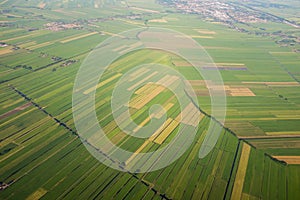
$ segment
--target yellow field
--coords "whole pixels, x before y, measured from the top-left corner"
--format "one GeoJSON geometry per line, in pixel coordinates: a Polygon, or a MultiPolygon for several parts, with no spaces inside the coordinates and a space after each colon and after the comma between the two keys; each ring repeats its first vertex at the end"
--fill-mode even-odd
{"type": "Polygon", "coordinates": [[[214,31],[212,31],[204,29],[193,29],[196,31],[201,34],[206,34],[213,35],[217,33],[214,31]]]}
{"type": "Polygon", "coordinates": [[[300,156],[272,156],[275,158],[282,161],[286,162],[288,164],[300,164],[300,156]]]}
{"type": "MultiPolygon", "coordinates": [[[[147,84],[142,87],[134,93],[139,95],[135,97],[131,100],[130,105],[130,107],[134,108],[139,109],[146,105],[149,102],[163,91],[165,90],[165,87],[167,87],[174,83],[175,81],[179,79],[179,77],[175,76],[166,75],[158,81],[157,80],[157,85],[153,83],[147,84]],[[163,84],[164,86],[161,85],[163,84]]],[[[159,72],[153,72],[153,73],[149,75],[142,80],[133,85],[126,90],[132,90],[139,85],[143,83],[150,78],[158,73],[159,72]]]]}
{"type": "Polygon", "coordinates": [[[162,144],[165,140],[172,132],[179,124],[180,123],[174,120],[172,120],[172,121],[167,128],[166,128],[158,135],[154,141],[154,142],[158,144],[162,144]]]}
{"type": "Polygon", "coordinates": [[[232,86],[224,85],[225,86],[219,85],[213,85],[213,84],[209,86],[209,89],[212,89],[217,91],[218,90],[225,90],[227,95],[234,96],[256,96],[249,88],[245,87],[236,86],[232,86]]]}
{"type": "Polygon", "coordinates": [[[132,156],[128,159],[127,160],[125,163],[127,165],[129,165],[127,164],[133,160],[131,159],[135,159],[133,158],[142,151],[150,142],[151,141],[147,140],[134,152],[136,153],[132,154],[132,156]]]}
{"type": "Polygon", "coordinates": [[[142,8],[136,7],[129,7],[132,9],[146,12],[153,13],[161,13],[159,11],[142,8]]]}
{"type": "Polygon", "coordinates": [[[136,94],[140,95],[145,94],[150,91],[154,89],[156,86],[157,85],[149,83],[143,86],[137,90],[135,91],[135,95],[136,94]]]}
{"type": "Polygon", "coordinates": [[[117,53],[121,54],[124,54],[131,51],[131,50],[136,48],[142,45],[144,43],[140,42],[137,42],[135,43],[130,46],[125,46],[127,47],[123,50],[117,53]]]}
{"type": "MultiPolygon", "coordinates": [[[[135,156],[141,152],[150,142],[154,142],[158,144],[162,144],[165,140],[179,124],[180,123],[170,118],[168,118],[166,122],[158,129],[157,129],[155,133],[144,142],[134,153],[125,163],[127,165],[133,160],[135,156]]],[[[148,117],[139,125],[142,126],[146,124],[146,123],[150,121],[151,117],[152,116],[148,117]]],[[[141,127],[137,127],[134,131],[135,132],[137,132],[140,128],[141,127]]]]}
{"type": "Polygon", "coordinates": [[[41,30],[37,31],[33,31],[31,34],[19,36],[12,38],[4,40],[3,41],[3,42],[7,42],[11,41],[25,38],[29,37],[36,36],[44,34],[45,31],[39,31],[41,30]]]}
{"type": "Polygon", "coordinates": [[[31,46],[28,47],[28,49],[32,50],[36,50],[35,49],[47,46],[53,44],[52,42],[45,42],[43,43],[31,46]]]}
{"type": "Polygon", "coordinates": [[[159,84],[166,86],[164,87],[168,87],[178,80],[179,80],[179,77],[177,76],[173,76],[167,75],[165,76],[156,83],[159,84]]]}
{"type": "Polygon", "coordinates": [[[150,69],[145,68],[141,68],[137,70],[129,75],[130,77],[129,82],[133,81],[140,77],[146,73],[150,71],[150,69]]]}
{"type": "Polygon", "coordinates": [[[300,86],[300,84],[297,82],[241,82],[244,84],[259,84],[264,85],[279,86],[300,86]]]}
{"type": "Polygon", "coordinates": [[[71,38],[60,41],[61,43],[65,43],[70,42],[75,40],[80,39],[93,35],[98,34],[98,32],[93,32],[89,33],[73,37],[71,37],[71,38]]]}
{"type": "Polygon", "coordinates": [[[139,85],[143,83],[147,80],[156,75],[157,74],[159,73],[157,72],[153,72],[153,73],[149,75],[140,81],[128,88],[127,90],[130,91],[137,87],[139,85]]]}
{"type": "Polygon", "coordinates": [[[134,100],[135,101],[130,102],[130,107],[138,109],[140,109],[148,103],[163,91],[165,90],[165,87],[161,86],[158,86],[153,90],[149,94],[140,96],[141,97],[134,100]]]}
{"type": "Polygon", "coordinates": [[[162,131],[174,120],[170,118],[168,118],[164,124],[159,128],[158,128],[154,134],[152,134],[151,138],[150,136],[148,140],[150,141],[154,141],[154,140],[161,132],[162,131]]]}
{"type": "Polygon", "coordinates": [[[163,114],[173,107],[175,105],[172,103],[167,103],[164,107],[163,105],[164,111],[162,110],[154,114],[154,117],[158,119],[160,119],[163,115],[163,114]]]}
{"type": "Polygon", "coordinates": [[[123,38],[126,38],[123,36],[118,34],[112,33],[105,31],[101,31],[101,33],[112,36],[123,38]]]}
{"type": "Polygon", "coordinates": [[[172,63],[176,66],[185,66],[189,67],[192,66],[189,62],[185,61],[177,60],[179,61],[172,61],[172,63]]]}
{"type": "Polygon", "coordinates": [[[185,107],[182,111],[175,119],[175,121],[182,122],[182,123],[196,127],[199,123],[202,118],[204,117],[200,112],[194,105],[195,104],[191,103],[185,107]]]}
{"type": "Polygon", "coordinates": [[[87,94],[88,94],[97,89],[100,87],[101,87],[117,78],[123,75],[119,73],[120,74],[117,74],[105,80],[100,82],[99,84],[98,82],[98,85],[87,90],[82,93],[87,94]]]}
{"type": "Polygon", "coordinates": [[[190,37],[195,38],[209,39],[213,39],[215,37],[210,36],[196,35],[190,35],[190,37]]]}
{"type": "Polygon", "coordinates": [[[151,19],[153,20],[149,20],[149,22],[158,23],[165,23],[169,22],[165,19],[151,19]]]}
{"type": "Polygon", "coordinates": [[[13,50],[9,49],[12,47],[7,46],[9,47],[1,48],[0,51],[0,55],[8,54],[9,53],[13,52],[13,50]]]}
{"type": "Polygon", "coordinates": [[[19,48],[26,48],[33,45],[36,45],[36,42],[34,41],[28,41],[30,42],[26,42],[17,46],[21,47],[19,48]]]}
{"type": "Polygon", "coordinates": [[[256,96],[249,88],[239,87],[229,87],[229,88],[224,90],[228,91],[231,96],[256,96]]]}
{"type": "Polygon", "coordinates": [[[139,124],[139,126],[134,129],[133,132],[137,132],[137,131],[141,129],[139,128],[141,128],[151,120],[152,115],[151,115],[144,120],[144,121],[139,124]]]}
{"type": "Polygon", "coordinates": [[[39,199],[47,193],[47,192],[48,191],[43,188],[39,188],[39,189],[26,198],[26,200],[37,200],[39,199]]]}
{"type": "Polygon", "coordinates": [[[248,164],[249,157],[251,149],[251,148],[248,144],[244,143],[243,146],[238,167],[237,172],[235,179],[234,185],[231,197],[232,200],[236,200],[241,199],[243,189],[244,181],[248,164]]]}
{"type": "Polygon", "coordinates": [[[267,135],[300,135],[300,131],[286,131],[284,132],[266,132],[267,135]]]}
{"type": "Polygon", "coordinates": [[[118,19],[118,20],[126,23],[136,25],[143,26],[146,24],[143,23],[130,20],[120,19],[118,19]]]}

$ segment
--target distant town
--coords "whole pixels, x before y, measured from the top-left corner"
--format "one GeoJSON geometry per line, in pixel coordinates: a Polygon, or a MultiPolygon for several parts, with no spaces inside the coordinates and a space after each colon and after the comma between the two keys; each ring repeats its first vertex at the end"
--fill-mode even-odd
{"type": "MultiPolygon", "coordinates": [[[[171,7],[175,8],[178,12],[188,14],[195,14],[208,21],[213,21],[221,23],[227,25],[227,26],[240,32],[270,37],[275,39],[276,43],[282,46],[288,46],[295,47],[294,50],[295,52],[299,52],[300,39],[295,32],[290,32],[276,31],[271,32],[267,30],[259,24],[272,23],[282,23],[286,24],[295,28],[300,28],[300,26],[297,22],[288,20],[283,18],[257,9],[253,7],[248,5],[249,0],[245,0],[234,2],[215,1],[199,0],[160,0],[160,4],[171,7]]],[[[282,5],[274,4],[273,7],[279,7],[282,5]]]]}

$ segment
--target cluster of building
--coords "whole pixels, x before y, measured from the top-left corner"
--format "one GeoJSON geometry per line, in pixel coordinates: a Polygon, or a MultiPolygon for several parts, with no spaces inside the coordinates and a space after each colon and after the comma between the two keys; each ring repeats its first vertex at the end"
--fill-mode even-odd
{"type": "Polygon", "coordinates": [[[80,29],[83,27],[80,24],[76,23],[72,23],[56,22],[51,22],[44,25],[46,28],[47,29],[53,31],[58,31],[70,29],[80,29]]]}
{"type": "Polygon", "coordinates": [[[0,42],[0,47],[3,47],[1,48],[6,47],[9,45],[3,42],[0,42]]]}
{"type": "Polygon", "coordinates": [[[0,190],[3,190],[7,188],[8,186],[9,188],[9,184],[2,182],[0,182],[0,190]]]}
{"type": "Polygon", "coordinates": [[[59,66],[64,67],[65,67],[75,63],[79,61],[77,60],[67,60],[67,61],[63,63],[59,66]]]}
{"type": "Polygon", "coordinates": [[[250,10],[243,7],[237,6],[235,4],[219,1],[196,0],[162,0],[161,2],[164,4],[170,4],[177,9],[187,13],[199,14],[207,18],[211,18],[218,21],[225,22],[232,22],[236,21],[238,22],[247,23],[266,22],[270,16],[265,16],[260,13],[253,10],[250,10]]]}

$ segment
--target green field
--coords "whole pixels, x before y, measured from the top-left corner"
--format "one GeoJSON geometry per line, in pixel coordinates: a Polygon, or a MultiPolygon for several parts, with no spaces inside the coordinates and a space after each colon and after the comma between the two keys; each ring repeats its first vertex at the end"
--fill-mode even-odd
{"type": "MultiPolygon", "coordinates": [[[[0,187],[0,199],[188,199],[284,199],[295,200],[300,198],[300,83],[300,54],[292,46],[282,46],[276,43],[277,39],[269,35],[249,34],[240,32],[211,19],[207,19],[195,14],[186,14],[151,0],[146,4],[140,0],[118,1],[43,1],[33,0],[26,2],[15,0],[0,2],[1,17],[0,40],[6,46],[0,47],[0,187]],[[147,26],[170,29],[181,32],[191,37],[207,51],[218,68],[224,82],[227,101],[226,122],[221,126],[211,115],[211,101],[205,79],[187,62],[175,54],[159,50],[147,49],[130,52],[114,61],[105,72],[98,84],[95,97],[95,109],[99,124],[113,144],[131,152],[144,153],[157,151],[171,143],[179,132],[180,115],[183,111],[177,98],[171,90],[154,84],[160,81],[170,82],[171,86],[176,88],[176,73],[180,74],[190,83],[196,94],[199,106],[189,110],[184,125],[186,135],[198,125],[197,132],[192,144],[180,158],[165,168],[145,173],[120,171],[133,161],[128,157],[116,159],[113,149],[102,153],[112,164],[119,166],[118,170],[104,165],[91,155],[81,141],[82,138],[75,128],[72,110],[72,95],[76,75],[85,58],[102,42],[112,36],[117,37],[123,31],[147,26]],[[128,90],[139,82],[146,85],[137,89],[132,95],[128,106],[124,105],[115,112],[120,116],[121,125],[130,130],[137,124],[144,126],[150,124],[149,109],[158,104],[165,108],[168,122],[156,137],[139,138],[128,135],[119,127],[112,113],[111,102],[114,89],[123,76],[136,66],[149,63],[156,63],[168,66],[176,72],[168,77],[154,69],[132,75],[131,80],[123,84],[124,90],[128,90]],[[216,130],[222,130],[215,146],[205,158],[199,159],[198,154],[210,124],[216,130]],[[292,164],[289,160],[280,159],[276,156],[296,158],[292,164]],[[122,117],[127,109],[130,111],[131,119],[122,117]]],[[[244,28],[263,31],[262,27],[271,33],[282,29],[286,32],[294,34],[296,29],[286,24],[270,22],[248,26],[244,24],[236,24],[244,28]]],[[[291,6],[279,16],[296,22],[291,6]]],[[[93,87],[88,82],[82,91],[86,96],[92,92],[93,87]]],[[[156,112],[153,123],[159,126],[159,121],[163,116],[156,112]]],[[[279,15],[279,11],[274,7],[270,12],[279,15]]],[[[142,161],[135,161],[137,165],[143,165],[142,161]]],[[[97,150],[91,142],[90,149],[97,150]]],[[[84,117],[90,110],[81,113],[84,117]]],[[[261,11],[268,11],[266,7],[261,11]]]]}

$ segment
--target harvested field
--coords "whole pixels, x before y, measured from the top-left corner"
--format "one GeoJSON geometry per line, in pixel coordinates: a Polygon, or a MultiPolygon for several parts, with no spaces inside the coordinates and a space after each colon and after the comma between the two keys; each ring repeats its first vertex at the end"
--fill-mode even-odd
{"type": "Polygon", "coordinates": [[[151,141],[147,140],[133,153],[135,154],[131,154],[133,155],[129,158],[127,160],[125,163],[127,165],[133,160],[131,159],[135,159],[133,158],[140,153],[150,142],[151,141]]]}
{"type": "Polygon", "coordinates": [[[148,93],[153,90],[156,86],[154,83],[147,83],[147,84],[143,86],[137,90],[136,89],[135,94],[141,95],[145,94],[144,95],[148,93]]]}
{"type": "Polygon", "coordinates": [[[133,132],[138,132],[140,129],[141,128],[151,120],[152,115],[148,117],[143,121],[143,122],[139,124],[139,126],[134,129],[133,132]]]}
{"type": "Polygon", "coordinates": [[[248,120],[244,121],[228,120],[225,125],[235,132],[238,132],[240,136],[241,137],[248,136],[249,130],[252,130],[252,135],[254,135],[254,137],[257,137],[257,135],[261,136],[265,134],[263,130],[258,127],[253,125],[252,123],[248,122],[248,120]]]}
{"type": "Polygon", "coordinates": [[[129,80],[130,82],[135,80],[140,77],[146,73],[150,71],[150,69],[145,68],[141,68],[137,70],[129,75],[130,79],[129,80]]]}
{"type": "Polygon", "coordinates": [[[180,77],[167,75],[165,76],[161,79],[158,81],[157,80],[157,84],[162,85],[166,86],[164,87],[169,87],[171,85],[176,81],[180,79],[178,78],[180,77]]]}
{"type": "Polygon", "coordinates": [[[163,105],[164,111],[162,110],[158,111],[160,112],[155,113],[153,117],[158,118],[156,119],[160,119],[163,115],[163,114],[171,109],[174,105],[173,103],[167,103],[164,107],[163,105]]]}
{"type": "Polygon", "coordinates": [[[248,144],[244,143],[243,144],[242,152],[241,154],[237,172],[235,179],[235,180],[231,197],[231,199],[241,199],[242,191],[243,193],[244,180],[245,178],[248,165],[249,155],[250,157],[251,148],[248,144]]]}
{"type": "Polygon", "coordinates": [[[183,67],[181,66],[189,67],[193,65],[189,63],[189,62],[181,60],[176,60],[171,62],[176,66],[178,66],[183,67]]]}
{"type": "Polygon", "coordinates": [[[98,32],[92,32],[90,33],[89,33],[73,37],[60,41],[60,42],[64,44],[65,43],[66,43],[76,40],[80,39],[93,35],[98,34],[98,32]]]}
{"type": "Polygon", "coordinates": [[[12,47],[7,47],[5,48],[1,48],[0,51],[0,55],[8,54],[9,53],[13,52],[12,48],[11,50],[10,48],[12,47]]]}
{"type": "Polygon", "coordinates": [[[300,86],[300,84],[297,82],[241,82],[244,84],[257,84],[262,85],[277,86],[300,86]]]}
{"type": "Polygon", "coordinates": [[[91,88],[83,92],[84,94],[88,94],[97,89],[103,86],[119,77],[123,75],[119,73],[120,74],[117,74],[105,80],[100,82],[97,86],[91,88]]]}
{"type": "Polygon", "coordinates": [[[124,38],[124,36],[117,34],[105,31],[101,31],[101,33],[108,35],[117,37],[124,38]]]}
{"type": "Polygon", "coordinates": [[[27,103],[14,109],[8,112],[1,115],[0,116],[0,120],[10,116],[29,107],[32,105],[31,103],[27,103]]]}
{"type": "Polygon", "coordinates": [[[43,188],[40,188],[32,194],[25,199],[28,200],[34,200],[41,199],[41,197],[45,195],[47,192],[48,191],[43,188]]]}
{"type": "MultiPolygon", "coordinates": [[[[133,85],[126,90],[130,91],[133,90],[135,88],[145,82],[149,79],[158,74],[158,72],[154,72],[152,73],[143,79],[133,85]]],[[[131,80],[133,79],[129,80],[129,81],[133,81],[131,80]]]]}
{"type": "Polygon", "coordinates": [[[23,43],[19,45],[17,45],[21,48],[25,48],[29,47],[33,45],[36,45],[36,42],[34,41],[30,41],[28,42],[23,43]]]}
{"type": "Polygon", "coordinates": [[[143,95],[138,98],[137,98],[130,102],[130,107],[138,109],[140,109],[148,103],[154,98],[158,95],[163,91],[165,90],[165,87],[161,86],[157,86],[154,90],[150,91],[152,92],[146,95],[143,95]]]}
{"type": "Polygon", "coordinates": [[[195,38],[208,39],[212,39],[215,38],[211,36],[197,35],[190,35],[190,37],[195,38]]]}
{"type": "Polygon", "coordinates": [[[161,13],[159,11],[148,9],[136,7],[129,7],[132,9],[146,12],[153,13],[161,13]]]}
{"type": "Polygon", "coordinates": [[[123,45],[118,47],[112,50],[115,52],[117,52],[123,49],[127,48],[127,46],[125,45],[123,45]]]}
{"type": "Polygon", "coordinates": [[[233,88],[229,88],[228,90],[225,91],[229,91],[231,96],[256,96],[249,88],[237,87],[233,88]]]}
{"type": "Polygon", "coordinates": [[[212,31],[204,29],[193,29],[196,31],[201,34],[215,35],[217,33],[214,31],[212,31]]]}
{"type": "Polygon", "coordinates": [[[193,86],[205,86],[206,84],[205,80],[188,80],[189,83],[193,86]]]}
{"type": "Polygon", "coordinates": [[[226,94],[230,96],[234,96],[238,97],[243,96],[256,96],[250,89],[246,87],[234,86],[223,85],[225,86],[218,85],[215,85],[211,84],[207,87],[210,89],[215,90],[225,90],[226,94]]]}
{"type": "Polygon", "coordinates": [[[158,128],[152,135],[148,140],[150,141],[154,141],[159,134],[167,127],[169,126],[169,125],[173,120],[174,119],[168,118],[165,123],[158,128]]]}
{"type": "Polygon", "coordinates": [[[28,197],[27,196],[26,200],[32,200],[39,199],[47,193],[47,189],[46,191],[44,188],[40,188],[32,194],[28,197]]]}
{"type": "Polygon", "coordinates": [[[173,131],[179,124],[180,123],[175,120],[172,120],[168,127],[167,127],[158,135],[154,141],[154,142],[158,144],[162,144],[165,140],[173,131]]]}
{"type": "Polygon", "coordinates": [[[175,121],[182,122],[182,123],[196,127],[199,123],[199,122],[203,117],[203,116],[200,112],[194,105],[195,104],[191,103],[187,105],[183,110],[175,119],[175,121]]]}
{"type": "Polygon", "coordinates": [[[144,26],[144,23],[139,22],[135,21],[122,19],[118,19],[118,20],[129,24],[141,26],[144,26]]]}
{"type": "Polygon", "coordinates": [[[46,42],[39,44],[27,47],[28,49],[33,50],[43,47],[53,44],[52,42],[46,42]]]}
{"type": "Polygon", "coordinates": [[[267,135],[294,135],[292,136],[299,135],[300,137],[300,131],[286,131],[282,132],[266,132],[267,135]]]}
{"type": "Polygon", "coordinates": [[[151,19],[153,20],[149,20],[149,22],[158,23],[165,23],[169,22],[165,19],[151,19]]]}
{"type": "Polygon", "coordinates": [[[126,46],[126,49],[123,50],[118,53],[120,54],[125,54],[138,47],[142,45],[144,43],[140,42],[137,42],[129,46],[126,46]]]}
{"type": "Polygon", "coordinates": [[[272,156],[275,158],[282,161],[286,162],[288,164],[292,164],[299,165],[300,163],[300,156],[272,156]]]}

